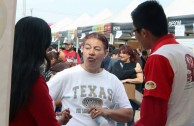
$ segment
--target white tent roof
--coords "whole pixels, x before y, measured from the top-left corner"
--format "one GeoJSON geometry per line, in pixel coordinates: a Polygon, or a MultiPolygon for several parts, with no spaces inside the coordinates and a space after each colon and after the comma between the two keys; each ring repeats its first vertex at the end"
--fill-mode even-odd
{"type": "Polygon", "coordinates": [[[166,7],[162,6],[164,7],[164,11],[165,11],[167,17],[172,16],[178,16],[185,15],[194,14],[194,0],[172,0],[168,6],[166,7]]]}
{"type": "Polygon", "coordinates": [[[51,28],[52,34],[54,32],[58,32],[62,27],[67,25],[71,23],[73,21],[71,19],[66,17],[66,18],[63,19],[57,22],[51,26],[51,28]]]}
{"type": "MultiPolygon", "coordinates": [[[[172,16],[176,16],[185,15],[194,14],[194,10],[193,6],[194,0],[173,0],[168,2],[170,3],[166,6],[162,5],[166,14],[167,17],[172,16]]],[[[127,23],[132,22],[131,16],[131,12],[141,3],[143,2],[140,0],[134,0],[130,2],[128,6],[116,14],[111,17],[104,20],[98,23],[100,23],[100,24],[113,22],[116,23],[127,23]]]]}
{"type": "Polygon", "coordinates": [[[60,31],[64,31],[74,29],[78,28],[76,27],[89,26],[99,24],[97,23],[112,16],[112,13],[107,9],[106,9],[100,12],[93,18],[89,16],[89,15],[85,13],[86,14],[83,14],[74,21],[70,20],[66,20],[68,19],[66,18],[60,21],[53,25],[52,24],[51,30],[52,28],[52,32],[60,31]]]}
{"type": "Polygon", "coordinates": [[[104,20],[100,22],[99,23],[99,24],[110,23],[112,22],[117,23],[127,23],[132,22],[131,16],[131,12],[132,12],[134,8],[136,8],[139,3],[140,5],[140,1],[138,0],[134,0],[130,2],[127,7],[122,10],[116,14],[111,17],[104,20]]]}
{"type": "Polygon", "coordinates": [[[84,24],[83,25],[83,26],[87,26],[99,24],[100,21],[101,23],[101,21],[111,17],[112,15],[112,14],[108,9],[104,9],[104,10],[100,12],[94,17],[90,20],[88,21],[84,24]]]}
{"type": "Polygon", "coordinates": [[[75,29],[79,26],[81,26],[86,22],[92,19],[91,18],[88,14],[83,14],[74,21],[70,24],[65,26],[64,24],[63,28],[60,29],[60,31],[64,31],[68,30],[75,29]]]}
{"type": "MultiPolygon", "coordinates": [[[[104,10],[99,13],[94,17],[92,18],[86,14],[83,14],[74,21],[72,23],[72,20],[66,18],[62,20],[51,26],[52,31],[63,31],[68,30],[75,29],[78,27],[95,25],[109,23],[128,23],[132,22],[131,16],[131,12],[143,1],[140,0],[132,0],[128,5],[128,6],[116,14],[114,15],[107,9],[104,10]]],[[[171,16],[186,15],[190,14],[194,14],[194,10],[193,6],[194,0],[183,0],[185,1],[177,0],[173,0],[168,2],[170,3],[166,6],[162,5],[166,14],[167,17],[171,16]]]]}

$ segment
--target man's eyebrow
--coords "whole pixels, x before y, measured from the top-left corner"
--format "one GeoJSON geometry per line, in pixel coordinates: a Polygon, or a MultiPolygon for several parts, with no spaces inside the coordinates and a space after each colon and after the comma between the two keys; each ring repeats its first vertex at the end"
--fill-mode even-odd
{"type": "Polygon", "coordinates": [[[91,46],[91,45],[87,43],[84,45],[88,45],[91,46]]]}

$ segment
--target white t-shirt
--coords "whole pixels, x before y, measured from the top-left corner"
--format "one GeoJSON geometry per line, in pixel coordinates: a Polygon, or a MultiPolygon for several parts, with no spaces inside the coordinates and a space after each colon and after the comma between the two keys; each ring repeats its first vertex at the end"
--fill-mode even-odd
{"type": "MultiPolygon", "coordinates": [[[[67,126],[97,126],[97,125],[93,119],[92,119],[88,113],[89,108],[92,104],[93,106],[97,105],[101,105],[104,108],[115,108],[113,107],[118,106],[121,108],[131,108],[131,105],[126,94],[124,87],[120,80],[114,75],[110,73],[103,69],[100,73],[90,73],[85,70],[79,65],[76,66],[68,69],[63,70],[63,71],[58,73],[48,82],[49,92],[53,100],[57,100],[55,99],[60,98],[62,99],[62,109],[64,109],[69,108],[72,116],[73,116],[71,120],[67,123],[67,126]]],[[[110,120],[108,120],[109,122],[109,126],[115,126],[114,121],[110,120]]]]}

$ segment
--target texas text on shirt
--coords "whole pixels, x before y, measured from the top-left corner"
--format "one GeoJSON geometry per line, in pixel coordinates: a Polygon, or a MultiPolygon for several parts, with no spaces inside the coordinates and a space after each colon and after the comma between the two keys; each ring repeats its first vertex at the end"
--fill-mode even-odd
{"type": "MultiPolygon", "coordinates": [[[[131,108],[131,104],[130,104],[128,99],[124,88],[120,80],[115,76],[107,71],[103,69],[102,72],[98,73],[90,73],[85,70],[79,65],[76,66],[68,69],[64,70],[55,75],[56,76],[50,79],[48,83],[47,83],[49,88],[49,92],[53,100],[56,100],[57,98],[61,98],[62,102],[62,109],[64,109],[69,108],[71,112],[72,118],[66,125],[67,126],[98,126],[95,122],[90,116],[88,112],[89,108],[92,104],[92,106],[99,105],[104,107],[102,108],[113,108],[117,106],[117,104],[118,104],[120,108],[131,108]]],[[[106,126],[114,126],[114,121],[108,119],[109,123],[110,124],[106,126]]]]}

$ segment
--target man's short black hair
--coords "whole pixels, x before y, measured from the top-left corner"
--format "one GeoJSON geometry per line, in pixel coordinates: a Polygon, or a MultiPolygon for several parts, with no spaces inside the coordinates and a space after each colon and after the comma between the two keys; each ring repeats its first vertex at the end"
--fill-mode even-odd
{"type": "Polygon", "coordinates": [[[113,54],[117,55],[115,54],[119,54],[119,50],[118,49],[114,49],[111,53],[111,57],[113,54]]]}
{"type": "Polygon", "coordinates": [[[150,31],[153,35],[157,37],[161,37],[167,34],[168,34],[168,25],[166,16],[162,7],[158,2],[154,0],[152,0],[144,2],[137,6],[138,7],[134,9],[131,14],[133,22],[133,25],[138,29],[144,28],[150,31]]]}

